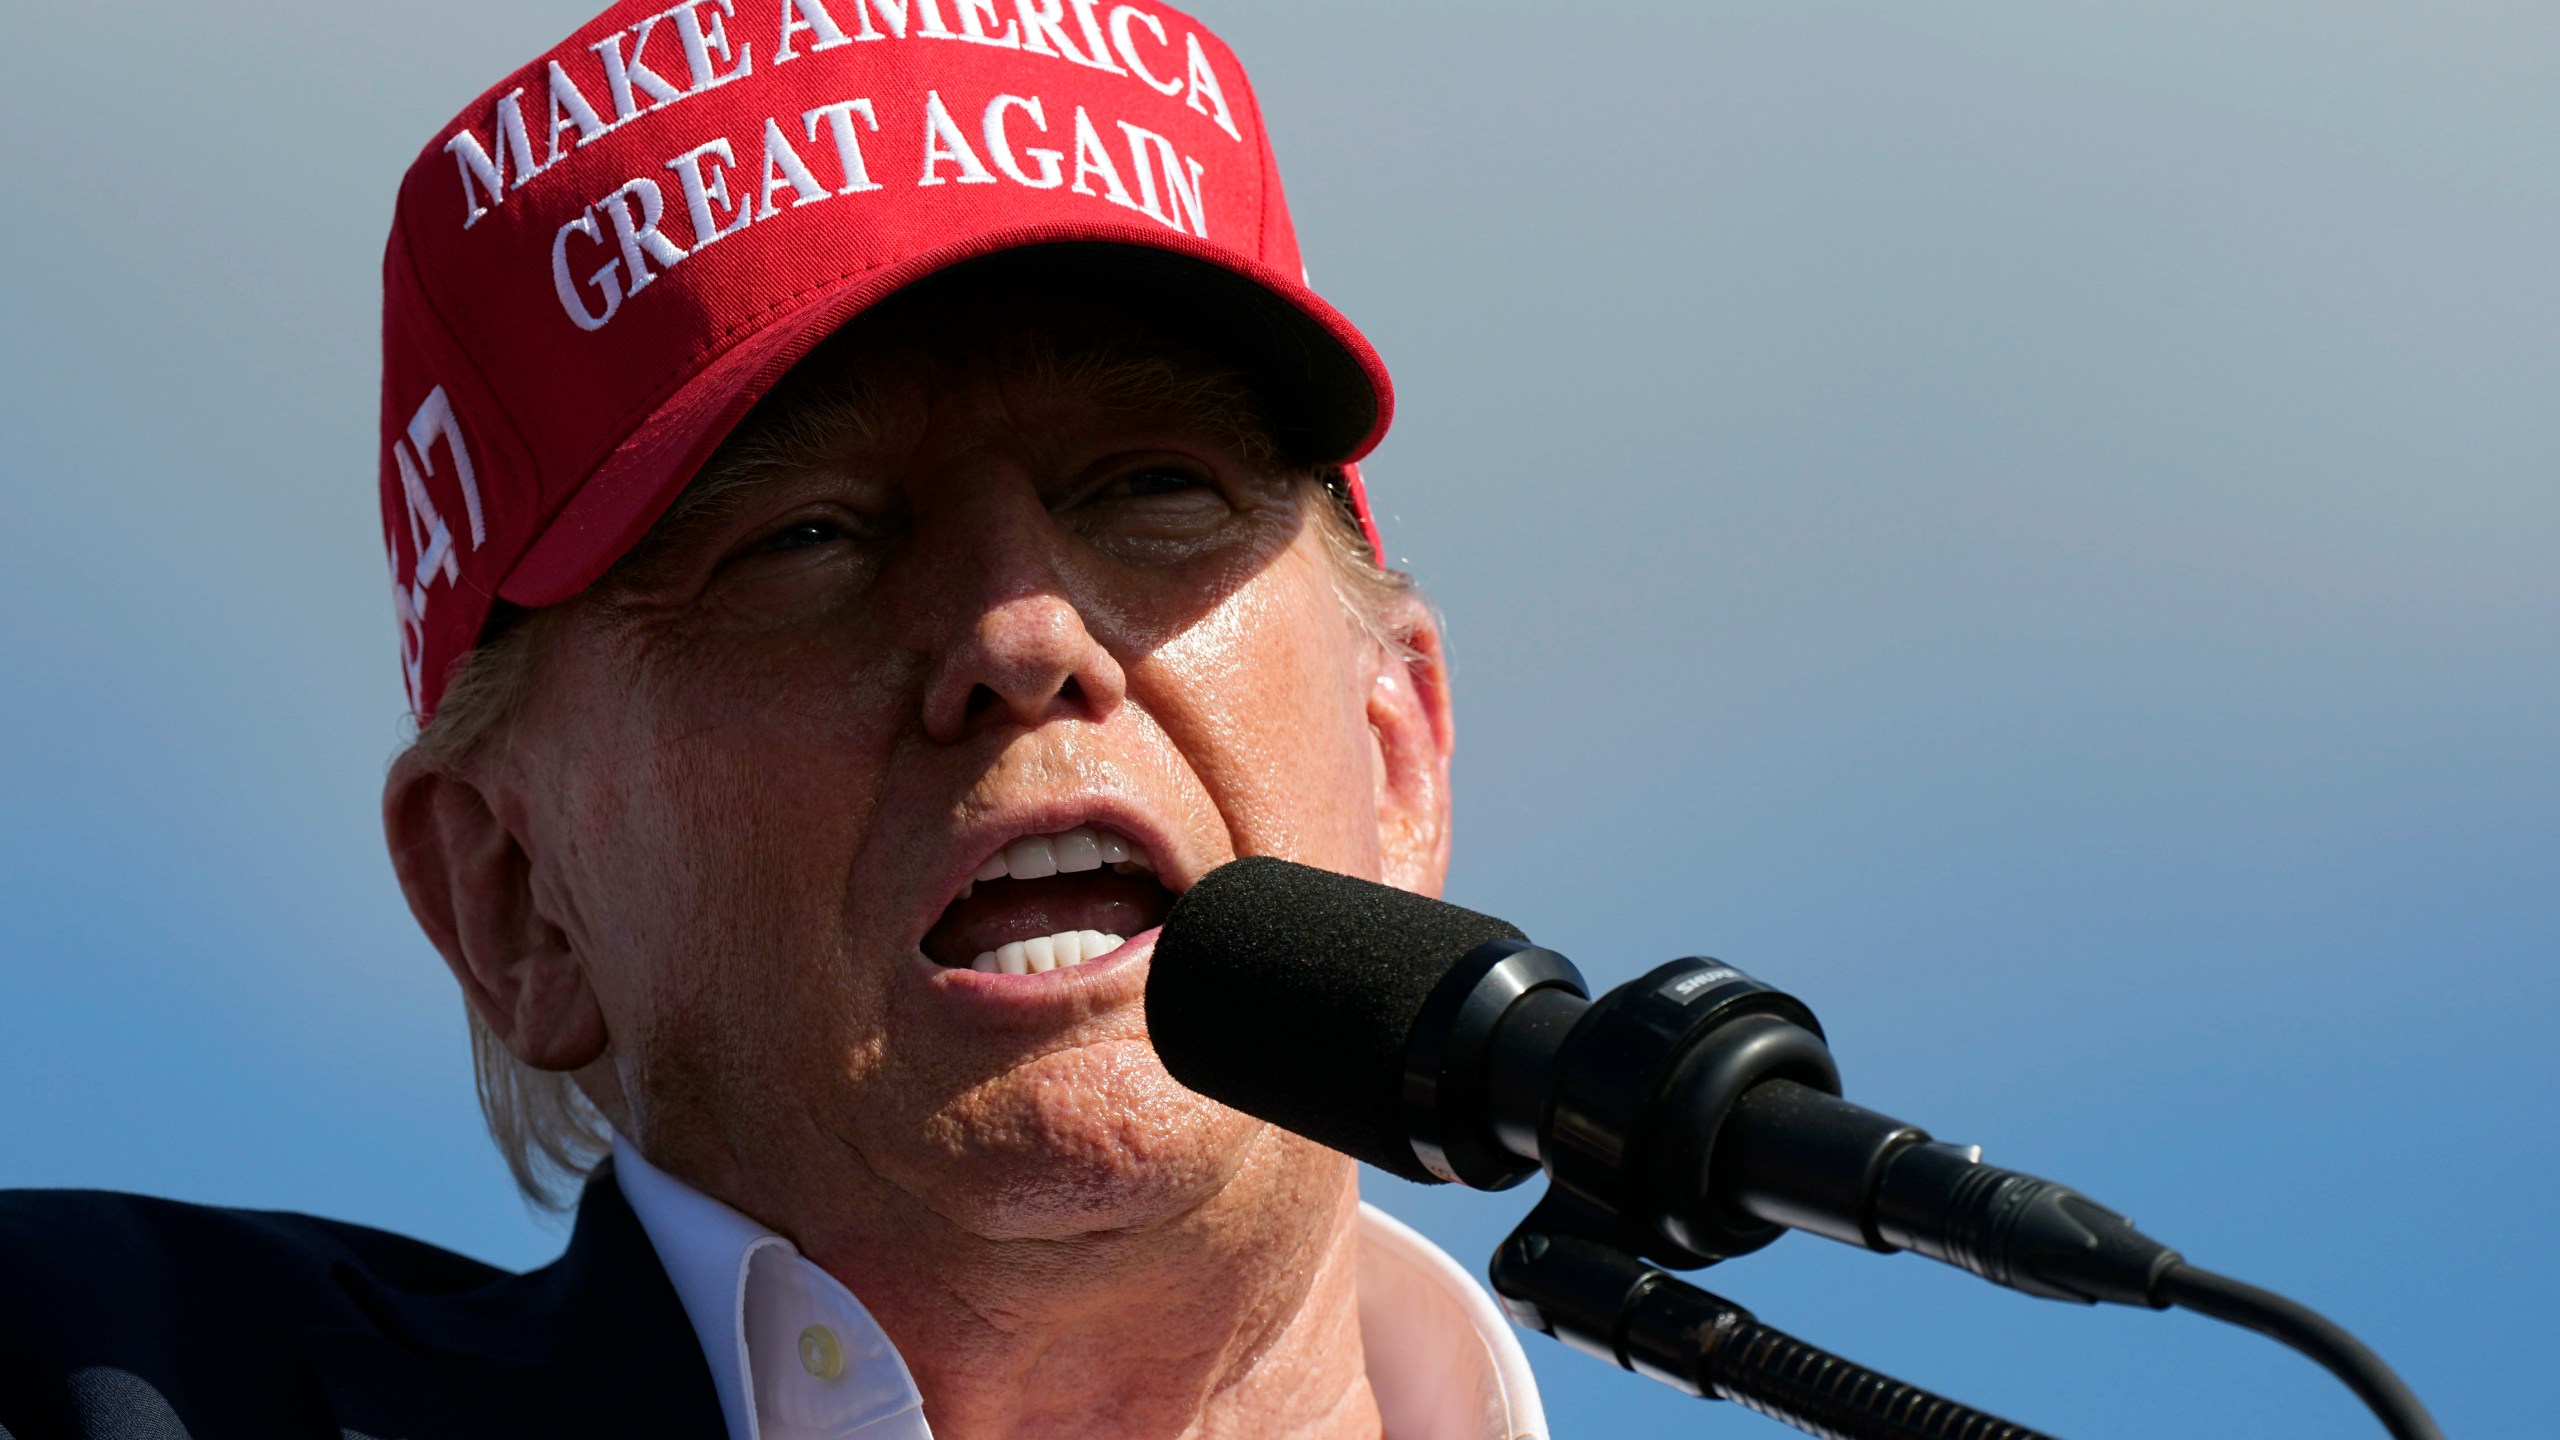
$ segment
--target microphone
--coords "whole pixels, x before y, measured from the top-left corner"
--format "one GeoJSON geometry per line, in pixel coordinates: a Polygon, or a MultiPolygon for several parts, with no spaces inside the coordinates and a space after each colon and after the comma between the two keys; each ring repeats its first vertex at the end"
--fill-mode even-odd
{"type": "Polygon", "coordinates": [[[2413,1393],[2351,1335],[2295,1303],[2194,1267],[2115,1212],[2062,1185],[1982,1163],[1979,1147],[1944,1145],[1919,1128],[1846,1101],[1818,1020],[1800,1001],[1712,958],[1677,959],[1596,998],[1571,962],[1493,917],[1379,884],[1263,856],[1217,868],[1176,901],[1159,933],[1144,1003],[1154,1047],[1171,1074],[1188,1088],[1409,1180],[1502,1190],[1544,1170],[1549,1193],[1496,1258],[1493,1280],[1518,1320],[1667,1379],[1675,1365],[1642,1363],[1640,1323],[1694,1337],[1699,1321],[1641,1321],[1677,1281],[1608,1260],[1613,1252],[1687,1269],[1752,1252],[1794,1228],[1879,1252],[1912,1251],[2030,1294],[2063,1301],[2185,1308],[2261,1331],[2329,1367],[2402,1437],[2439,1437],[2413,1393]],[[1583,1270],[1566,1274],[1549,1257],[1571,1253],[1583,1270]]]}
{"type": "Polygon", "coordinates": [[[1184,1086],[1409,1180],[1502,1190],[1543,1169],[1595,1238],[1679,1269],[1757,1251],[1791,1227],[1879,1251],[1913,1250],[2011,1287],[2057,1299],[2163,1307],[2156,1282],[2180,1257],[2111,1211],[2059,1185],[1981,1164],[1978,1150],[1936,1143],[1924,1130],[1847,1102],[1817,1019],[1799,1001],[1711,958],[1678,959],[1593,1001],[1573,964],[1495,918],[1394,888],[1260,856],[1214,870],[1175,903],[1157,941],[1145,1005],[1158,1056],[1184,1086]]]}

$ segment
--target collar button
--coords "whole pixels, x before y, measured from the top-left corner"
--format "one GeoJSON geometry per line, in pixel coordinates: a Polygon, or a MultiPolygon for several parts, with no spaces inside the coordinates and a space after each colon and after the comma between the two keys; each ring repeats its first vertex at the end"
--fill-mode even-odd
{"type": "Polygon", "coordinates": [[[834,1332],[826,1325],[816,1324],[807,1327],[799,1333],[797,1349],[801,1365],[812,1376],[822,1381],[833,1380],[842,1374],[844,1366],[843,1350],[834,1332]]]}

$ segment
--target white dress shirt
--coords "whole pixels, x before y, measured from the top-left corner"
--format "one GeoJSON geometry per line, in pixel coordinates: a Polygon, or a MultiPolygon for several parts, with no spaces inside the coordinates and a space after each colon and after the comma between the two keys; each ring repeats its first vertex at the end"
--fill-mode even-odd
{"type": "MultiPolygon", "coordinates": [[[[931,1440],[919,1392],[902,1358],[858,1298],[783,1237],[649,1164],[632,1146],[617,1137],[613,1157],[622,1190],[660,1259],[703,1348],[732,1440],[931,1440]]],[[[1491,1296],[1445,1252],[1400,1222],[1363,1202],[1359,1217],[1356,1283],[1366,1370],[1389,1440],[1547,1440],[1548,1432],[1532,1374],[1516,1336],[1491,1296]]]]}

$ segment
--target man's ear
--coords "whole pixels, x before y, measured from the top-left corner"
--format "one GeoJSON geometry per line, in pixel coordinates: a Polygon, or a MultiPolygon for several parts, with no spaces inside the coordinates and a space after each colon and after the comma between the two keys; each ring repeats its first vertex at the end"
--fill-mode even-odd
{"type": "Polygon", "coordinates": [[[1417,597],[1401,601],[1387,629],[1406,636],[1403,653],[1389,648],[1368,696],[1367,717],[1376,745],[1377,804],[1383,881],[1417,893],[1438,896],[1446,878],[1450,846],[1449,770],[1454,740],[1446,665],[1436,619],[1417,597]]]}
{"type": "Polygon", "coordinates": [[[410,753],[395,760],[384,791],[384,822],[394,867],[413,914],[454,974],[475,1014],[518,1059],[541,1070],[570,1071],[588,1065],[603,1055],[608,1039],[599,1001],[564,930],[542,911],[534,892],[531,860],[520,837],[503,819],[484,783],[429,763],[410,753]]]}

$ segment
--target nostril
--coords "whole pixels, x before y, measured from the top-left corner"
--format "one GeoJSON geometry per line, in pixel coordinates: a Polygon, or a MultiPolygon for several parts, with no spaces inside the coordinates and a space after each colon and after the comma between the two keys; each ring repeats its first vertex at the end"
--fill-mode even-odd
{"type": "Polygon", "coordinates": [[[1082,707],[1085,698],[1082,685],[1076,676],[1070,674],[1061,685],[1058,692],[1058,697],[1073,706],[1082,707]]]}
{"type": "Polygon", "coordinates": [[[973,720],[1001,702],[1000,698],[992,688],[980,683],[969,692],[964,705],[964,715],[973,720]]]}

